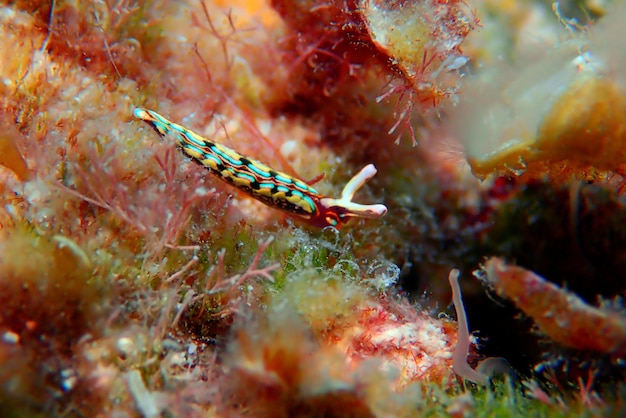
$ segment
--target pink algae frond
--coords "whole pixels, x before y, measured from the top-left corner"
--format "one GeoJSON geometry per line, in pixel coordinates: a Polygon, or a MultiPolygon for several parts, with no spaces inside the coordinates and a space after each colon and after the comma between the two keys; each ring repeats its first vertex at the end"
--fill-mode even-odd
{"type": "Polygon", "coordinates": [[[579,390],[578,397],[580,402],[584,407],[589,408],[602,407],[606,406],[605,402],[601,398],[598,393],[592,390],[595,378],[593,369],[589,368],[588,372],[587,381],[585,382],[583,377],[581,376],[578,377],[578,384],[579,390]]]}
{"type": "MultiPolygon", "coordinates": [[[[234,57],[229,53],[228,48],[229,44],[238,42],[236,35],[240,30],[236,27],[232,13],[232,9],[225,12],[225,16],[227,23],[227,28],[223,28],[215,24],[208,7],[205,1],[199,0],[198,2],[202,10],[203,19],[200,19],[195,12],[191,11],[191,18],[192,26],[201,28],[204,32],[208,33],[211,37],[218,41],[220,45],[226,70],[227,72],[232,68],[234,61],[234,57]]],[[[213,81],[209,71],[209,82],[213,81]]]]}
{"type": "Polygon", "coordinates": [[[328,77],[322,84],[321,92],[324,97],[331,97],[338,91],[340,86],[351,78],[363,82],[361,69],[362,65],[354,62],[350,62],[348,57],[340,52],[335,52],[332,48],[328,48],[329,42],[331,42],[330,36],[326,33],[313,43],[309,43],[307,39],[303,38],[302,32],[280,40],[281,45],[290,43],[294,45],[293,50],[295,57],[288,67],[287,72],[287,77],[292,80],[296,80],[303,67],[310,69],[314,72],[329,71],[329,67],[333,69],[332,77],[328,77]]]}
{"type": "MultiPolygon", "coordinates": [[[[214,265],[209,268],[205,280],[194,280],[191,289],[187,290],[176,315],[171,325],[172,329],[176,327],[185,311],[191,306],[203,300],[210,299],[217,301],[219,314],[223,316],[229,315],[238,309],[240,303],[245,302],[249,305],[253,305],[254,299],[258,294],[249,283],[253,278],[261,278],[273,283],[274,279],[271,273],[280,267],[280,263],[271,263],[265,266],[260,266],[262,258],[275,237],[271,236],[264,240],[260,240],[258,248],[250,263],[244,272],[226,278],[224,264],[226,250],[222,249],[217,254],[217,259],[214,265]]],[[[195,255],[178,271],[170,276],[164,281],[165,285],[177,284],[184,279],[195,275],[191,269],[198,264],[199,258],[195,255]]]]}
{"type": "Polygon", "coordinates": [[[434,109],[443,100],[453,97],[458,88],[458,78],[452,74],[467,62],[461,51],[461,44],[470,32],[478,25],[478,21],[463,2],[429,0],[425,1],[385,2],[374,0],[363,0],[361,3],[363,18],[374,44],[381,51],[387,54],[393,64],[395,75],[400,75],[397,84],[390,86],[387,92],[377,98],[378,103],[392,95],[399,95],[395,111],[396,122],[389,131],[390,135],[401,127],[396,142],[406,128],[409,132],[415,146],[415,133],[412,128],[410,118],[415,106],[425,111],[430,105],[434,109]]]}
{"type": "Polygon", "coordinates": [[[110,145],[102,152],[98,152],[95,146],[89,146],[86,152],[88,167],[78,164],[73,165],[77,183],[75,188],[59,185],[64,191],[110,213],[116,218],[132,228],[147,240],[151,249],[158,252],[165,247],[176,247],[176,242],[188,219],[190,209],[199,200],[210,194],[211,190],[205,190],[198,177],[191,177],[188,184],[177,179],[178,166],[173,147],[168,148],[153,157],[162,174],[155,178],[152,173],[128,171],[124,166],[122,154],[115,145],[110,145]]]}
{"type": "Polygon", "coordinates": [[[525,386],[526,392],[530,397],[536,399],[542,403],[561,411],[565,411],[568,409],[565,403],[561,397],[557,396],[552,396],[545,392],[540,386],[537,381],[533,380],[523,381],[523,385],[525,386]]]}
{"type": "MultiPolygon", "coordinates": [[[[227,289],[237,288],[250,279],[254,277],[261,277],[273,283],[274,279],[270,273],[280,267],[280,263],[273,263],[264,267],[259,266],[261,258],[270,245],[274,240],[274,236],[272,236],[263,241],[259,241],[259,246],[247,270],[242,274],[237,274],[228,279],[223,279],[218,276],[218,279],[208,291],[208,293],[215,293],[223,291],[227,289]]],[[[220,268],[218,271],[223,271],[223,251],[220,260],[220,268]]]]}

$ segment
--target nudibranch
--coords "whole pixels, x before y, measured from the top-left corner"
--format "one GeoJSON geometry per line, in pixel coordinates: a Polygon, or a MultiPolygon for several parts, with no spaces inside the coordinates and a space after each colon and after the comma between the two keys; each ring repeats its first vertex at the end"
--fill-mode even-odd
{"type": "Polygon", "coordinates": [[[356,217],[377,219],[385,215],[387,211],[386,206],[381,204],[364,205],[352,202],[353,196],[377,171],[372,163],[362,169],[347,183],[338,199],[323,196],[304,181],[270,167],[256,160],[240,154],[228,147],[205,138],[184,127],[170,121],[156,112],[138,107],[134,112],[134,116],[146,122],[162,137],[173,136],[181,150],[195,162],[206,168],[215,175],[254,198],[269,206],[276,208],[318,227],[338,227],[356,217]]]}

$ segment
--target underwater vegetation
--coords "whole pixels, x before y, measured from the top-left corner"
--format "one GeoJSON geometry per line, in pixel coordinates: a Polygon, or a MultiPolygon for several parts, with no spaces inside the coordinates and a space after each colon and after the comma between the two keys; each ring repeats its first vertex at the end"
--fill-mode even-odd
{"type": "Polygon", "coordinates": [[[572,416],[622,416],[626,410],[625,211],[624,201],[626,58],[621,42],[626,3],[592,1],[544,2],[408,0],[398,1],[185,0],[55,1],[17,0],[0,6],[0,416],[253,417],[572,416]]]}

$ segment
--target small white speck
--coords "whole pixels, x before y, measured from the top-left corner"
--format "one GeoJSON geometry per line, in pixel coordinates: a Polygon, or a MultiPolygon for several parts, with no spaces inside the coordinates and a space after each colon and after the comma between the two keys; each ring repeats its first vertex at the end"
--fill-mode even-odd
{"type": "Polygon", "coordinates": [[[187,354],[190,355],[194,355],[197,351],[197,345],[194,343],[190,343],[188,346],[187,350],[187,354]]]}
{"type": "Polygon", "coordinates": [[[291,159],[295,157],[297,155],[298,151],[298,145],[297,141],[293,140],[289,140],[287,141],[286,141],[281,145],[280,150],[281,154],[286,158],[291,159]]]}
{"type": "Polygon", "coordinates": [[[7,343],[12,344],[18,344],[20,339],[18,334],[14,332],[10,331],[6,331],[2,336],[2,340],[7,343]]]}
{"type": "Polygon", "coordinates": [[[215,189],[208,189],[204,187],[199,187],[195,189],[195,194],[199,196],[206,196],[210,194],[215,192],[215,189]]]}
{"type": "Polygon", "coordinates": [[[74,388],[78,380],[74,373],[75,372],[71,369],[65,369],[60,372],[60,373],[62,380],[63,378],[61,385],[62,389],[67,392],[74,388]]]}
{"type": "Polygon", "coordinates": [[[131,352],[134,347],[134,345],[133,341],[129,338],[124,337],[117,340],[116,347],[119,352],[123,354],[127,354],[131,352]]]}

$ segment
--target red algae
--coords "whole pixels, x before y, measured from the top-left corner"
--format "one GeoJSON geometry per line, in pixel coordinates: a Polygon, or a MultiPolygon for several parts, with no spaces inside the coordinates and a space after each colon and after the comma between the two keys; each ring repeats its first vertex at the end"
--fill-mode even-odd
{"type": "Polygon", "coordinates": [[[389,56],[395,66],[402,74],[409,86],[416,91],[416,101],[431,104],[454,92],[455,81],[446,79],[452,71],[462,67],[468,61],[461,52],[461,45],[470,32],[478,25],[478,20],[463,1],[391,1],[363,0],[360,5],[369,32],[376,47],[389,56]]]}
{"type": "MultiPolygon", "coordinates": [[[[152,416],[421,416],[448,410],[458,416],[475,408],[470,400],[449,400],[456,388],[454,348],[461,337],[457,357],[467,360],[469,330],[409,302],[409,286],[438,290],[446,285],[440,274],[461,258],[465,272],[488,252],[479,240],[496,203],[512,196],[507,187],[485,204],[477,181],[458,170],[459,159],[445,163],[446,143],[425,151],[396,147],[386,139],[409,124],[415,105],[421,112],[419,129],[430,131],[433,123],[447,124],[445,112],[429,118],[456,100],[466,55],[460,48],[479,21],[463,1],[275,1],[271,3],[219,0],[176,2],[153,0],[138,5],[130,1],[83,3],[18,1],[0,7],[0,43],[17,47],[0,50],[0,109],[9,134],[0,138],[3,192],[0,239],[0,301],[0,405],[17,415],[152,416]],[[174,149],[132,120],[132,108],[145,105],[211,138],[301,179],[320,179],[320,194],[334,197],[359,167],[375,162],[381,172],[363,191],[365,201],[389,201],[390,216],[375,222],[355,223],[343,229],[303,230],[199,171],[174,149]],[[398,97],[396,108],[387,98],[398,97]]],[[[595,312],[562,304],[564,310],[586,326],[596,323],[595,312]]],[[[559,335],[564,344],[583,344],[559,335]]]]}
{"type": "Polygon", "coordinates": [[[453,323],[434,319],[423,313],[412,311],[411,307],[405,307],[403,314],[395,310],[393,304],[385,303],[375,304],[372,300],[367,308],[361,308],[355,313],[356,322],[342,331],[330,329],[331,343],[343,351],[352,367],[356,367],[362,362],[373,357],[382,360],[381,369],[391,371],[395,370],[400,372],[396,385],[402,387],[412,382],[435,382],[440,384],[455,381],[451,366],[453,349],[456,344],[456,327],[453,323]]]}
{"type": "Polygon", "coordinates": [[[236,332],[226,364],[228,372],[224,377],[227,397],[220,411],[227,414],[247,412],[257,416],[345,416],[350,417],[407,416],[415,408],[418,395],[414,388],[395,389],[388,372],[383,372],[377,361],[364,359],[356,364],[347,364],[343,354],[335,345],[319,344],[298,316],[284,309],[257,316],[257,320],[246,324],[236,332]]]}
{"type": "Polygon", "coordinates": [[[299,312],[310,327],[318,343],[343,353],[345,363],[351,369],[357,370],[373,358],[379,362],[379,369],[393,375],[393,387],[400,389],[417,382],[431,382],[445,385],[455,381],[452,365],[452,353],[457,342],[456,325],[450,321],[432,318],[409,304],[405,299],[392,297],[384,292],[376,293],[361,286],[332,277],[320,277],[305,269],[290,274],[283,294],[275,298],[274,304],[281,305],[285,299],[299,312]]]}
{"type": "Polygon", "coordinates": [[[423,111],[455,94],[458,80],[454,72],[467,62],[460,52],[461,43],[478,22],[461,2],[418,1],[400,2],[350,1],[305,2],[274,0],[272,4],[290,29],[281,43],[282,62],[287,63],[288,73],[278,73],[282,87],[278,88],[273,100],[279,111],[309,115],[318,113],[327,126],[333,123],[330,114],[343,120],[343,130],[350,126],[362,129],[362,120],[367,118],[368,103],[379,103],[394,95],[398,100],[392,115],[387,116],[387,137],[400,128],[397,140],[406,129],[414,136],[410,120],[414,104],[418,103],[423,111]],[[363,114],[361,120],[336,115],[345,112],[345,106],[349,106],[354,112],[363,114]]]}

